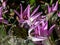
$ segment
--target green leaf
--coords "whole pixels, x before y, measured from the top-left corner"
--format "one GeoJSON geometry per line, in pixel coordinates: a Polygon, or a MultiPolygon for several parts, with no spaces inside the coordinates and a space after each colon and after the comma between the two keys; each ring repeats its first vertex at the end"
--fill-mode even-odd
{"type": "Polygon", "coordinates": [[[50,2],[50,6],[53,2],[53,0],[51,0],[50,2]]]}
{"type": "Polygon", "coordinates": [[[58,1],[60,5],[60,0],[58,0],[58,1]]]}
{"type": "Polygon", "coordinates": [[[30,5],[31,5],[35,4],[35,0],[29,0],[30,5]]]}

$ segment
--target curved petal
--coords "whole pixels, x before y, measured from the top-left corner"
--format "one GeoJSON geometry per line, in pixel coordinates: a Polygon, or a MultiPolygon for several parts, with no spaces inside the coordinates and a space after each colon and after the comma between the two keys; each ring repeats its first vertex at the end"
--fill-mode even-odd
{"type": "Polygon", "coordinates": [[[40,6],[40,5],[32,12],[31,16],[35,14],[39,8],[40,6]]]}
{"type": "Polygon", "coordinates": [[[54,7],[53,9],[52,7],[52,11],[57,11],[58,7],[58,1],[57,1],[55,6],[54,7]]]}
{"type": "Polygon", "coordinates": [[[48,13],[52,13],[50,12],[52,11],[50,6],[48,4],[48,13]]]}
{"type": "Polygon", "coordinates": [[[19,15],[21,15],[15,10],[13,11],[20,17],[19,15]]]}
{"type": "Polygon", "coordinates": [[[37,37],[39,38],[33,37],[29,37],[33,40],[31,41],[43,41],[47,39],[46,37],[37,37]]]}
{"type": "Polygon", "coordinates": [[[51,34],[53,30],[53,29],[56,25],[55,24],[51,26],[48,32],[49,34],[50,36],[51,34]]]}

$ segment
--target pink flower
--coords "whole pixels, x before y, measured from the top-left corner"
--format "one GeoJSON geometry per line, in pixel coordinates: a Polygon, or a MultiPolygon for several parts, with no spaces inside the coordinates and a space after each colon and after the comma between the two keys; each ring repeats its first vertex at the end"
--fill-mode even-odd
{"type": "Polygon", "coordinates": [[[55,5],[53,3],[51,8],[48,4],[48,13],[54,12],[57,11],[58,7],[58,0],[55,5]]]}
{"type": "Polygon", "coordinates": [[[30,27],[31,25],[36,18],[37,20],[37,16],[38,17],[43,13],[41,12],[36,13],[39,7],[39,5],[32,13],[31,15],[30,12],[30,6],[29,4],[23,12],[22,5],[21,3],[20,5],[20,13],[18,13],[15,9],[14,12],[18,15],[19,19],[19,23],[22,23],[20,22],[25,23],[27,23],[30,27]],[[27,19],[26,20],[26,18],[27,18],[27,19]]]}
{"type": "Polygon", "coordinates": [[[47,37],[49,37],[51,35],[52,32],[54,27],[55,27],[55,24],[53,26],[50,27],[50,29],[48,29],[48,21],[44,19],[42,19],[43,20],[37,21],[34,23],[36,25],[31,27],[28,32],[30,38],[31,38],[32,41],[43,41],[47,39],[47,37]],[[33,33],[35,34],[35,36],[31,36],[31,31],[33,31],[34,30],[34,32],[33,33]],[[36,22],[38,22],[37,24],[36,22]],[[35,23],[36,23],[36,24],[35,23]]]}

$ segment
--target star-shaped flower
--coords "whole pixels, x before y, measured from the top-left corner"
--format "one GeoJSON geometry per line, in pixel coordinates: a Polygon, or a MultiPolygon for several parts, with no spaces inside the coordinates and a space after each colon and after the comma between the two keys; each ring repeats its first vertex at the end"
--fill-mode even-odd
{"type": "Polygon", "coordinates": [[[14,12],[18,15],[19,19],[19,21],[18,19],[19,23],[23,22],[21,23],[26,23],[30,26],[31,26],[34,20],[38,18],[36,17],[38,17],[43,13],[41,12],[36,13],[39,7],[39,5],[32,13],[31,15],[30,12],[30,5],[28,5],[26,9],[23,11],[22,6],[22,4],[20,4],[20,15],[15,9],[14,12]],[[26,18],[27,18],[27,19],[26,20],[26,18]]]}

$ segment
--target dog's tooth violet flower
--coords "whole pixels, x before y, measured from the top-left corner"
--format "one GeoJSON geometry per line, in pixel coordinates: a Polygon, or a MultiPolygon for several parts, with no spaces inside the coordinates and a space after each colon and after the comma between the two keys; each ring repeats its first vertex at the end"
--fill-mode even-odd
{"type": "Polygon", "coordinates": [[[52,11],[57,11],[58,7],[58,0],[55,5],[55,7],[53,3],[52,7],[52,11]]]}
{"type": "Polygon", "coordinates": [[[37,17],[39,17],[42,14],[42,12],[36,13],[37,10],[38,10],[39,6],[32,12],[32,14],[30,14],[30,5],[27,6],[26,9],[23,11],[23,9],[22,9],[22,4],[20,4],[20,6],[21,8],[20,8],[20,14],[16,10],[13,11],[18,15],[20,24],[22,20],[23,23],[27,23],[28,25],[31,26],[32,22],[36,19],[37,19],[37,17]],[[35,13],[36,13],[36,14],[35,13]],[[27,18],[27,19],[26,19],[27,18]]]}

